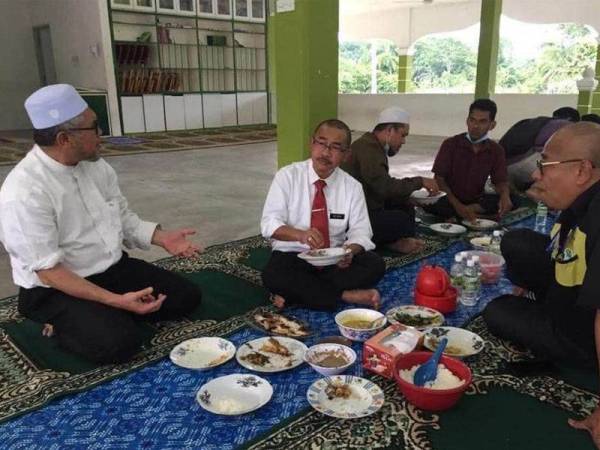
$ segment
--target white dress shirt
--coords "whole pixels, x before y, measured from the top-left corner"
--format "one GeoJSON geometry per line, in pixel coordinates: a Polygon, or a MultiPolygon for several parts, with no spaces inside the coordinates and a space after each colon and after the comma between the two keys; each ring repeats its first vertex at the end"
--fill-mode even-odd
{"type": "Polygon", "coordinates": [[[51,268],[60,263],[80,276],[84,277],[103,272],[122,257],[122,242],[128,247],[150,248],[152,236],[157,224],[144,221],[128,209],[127,201],[120,192],[115,171],[103,159],[93,162],[83,161],[74,166],[66,166],[51,158],[36,144],[22,161],[10,172],[0,190],[0,238],[10,256],[14,282],[19,286],[26,288],[45,286],[38,278],[36,271],[51,268]]]}
{"type": "MultiPolygon", "coordinates": [[[[311,159],[309,159],[302,162],[294,163],[279,170],[272,183],[265,202],[261,223],[261,231],[263,236],[270,239],[274,250],[289,252],[301,252],[309,250],[309,246],[296,241],[282,241],[270,238],[278,228],[285,225],[304,230],[310,229],[312,205],[316,189],[313,183],[320,178],[313,168],[311,159]]],[[[345,244],[358,244],[367,251],[376,248],[371,240],[372,232],[364,195],[361,184],[348,174],[338,168],[325,180],[327,184],[324,190],[327,205],[330,240],[331,247],[339,247],[345,244]]]]}

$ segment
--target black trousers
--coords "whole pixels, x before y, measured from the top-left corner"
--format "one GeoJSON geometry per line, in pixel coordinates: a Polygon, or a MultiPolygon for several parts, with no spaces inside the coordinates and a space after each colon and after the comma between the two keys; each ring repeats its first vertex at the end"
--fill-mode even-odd
{"type": "MultiPolygon", "coordinates": [[[[432,205],[423,206],[423,209],[427,212],[446,219],[454,217],[458,218],[458,214],[445,195],[432,205]]],[[[483,210],[483,215],[489,215],[491,216],[497,214],[499,206],[499,194],[484,194],[477,202],[483,210]]],[[[514,208],[518,207],[520,203],[520,197],[511,195],[510,198],[514,208]]]]}
{"type": "Polygon", "coordinates": [[[594,367],[596,363],[593,341],[593,319],[595,312],[582,309],[573,304],[569,307],[580,310],[569,314],[569,318],[558,320],[551,310],[553,302],[561,289],[568,289],[557,285],[554,275],[554,264],[546,250],[549,243],[549,237],[525,228],[506,232],[501,243],[501,250],[506,261],[507,277],[515,284],[532,291],[536,296],[535,300],[513,295],[503,295],[491,301],[483,311],[483,317],[491,333],[501,338],[523,345],[541,358],[588,367],[594,367]],[[590,333],[588,346],[572,339],[568,327],[585,327],[590,333]]]}
{"type": "Polygon", "coordinates": [[[298,253],[290,252],[273,251],[270,259],[262,274],[263,283],[272,293],[280,295],[285,298],[287,302],[304,306],[315,309],[330,310],[334,309],[344,290],[372,288],[383,276],[385,272],[385,265],[382,258],[374,252],[364,252],[354,256],[350,267],[343,269],[333,266],[318,268],[297,257],[298,253]]]}
{"type": "Polygon", "coordinates": [[[160,309],[152,314],[140,315],[96,302],[76,298],[52,288],[37,287],[30,289],[21,288],[19,292],[18,310],[22,315],[36,322],[53,324],[60,347],[96,362],[112,363],[125,361],[140,349],[142,338],[138,324],[140,320],[156,321],[176,319],[191,311],[199,305],[201,298],[200,289],[191,282],[175,274],[138,259],[130,258],[125,253],[121,260],[102,273],[86,277],[89,281],[118,294],[139,290],[150,286],[154,288],[154,295],[161,293],[167,296],[160,309]]]}
{"type": "Polygon", "coordinates": [[[402,238],[415,236],[416,232],[415,217],[415,210],[413,206],[408,205],[401,207],[399,206],[376,210],[370,210],[369,213],[370,220],[373,231],[373,242],[377,245],[392,243],[402,238]]]}

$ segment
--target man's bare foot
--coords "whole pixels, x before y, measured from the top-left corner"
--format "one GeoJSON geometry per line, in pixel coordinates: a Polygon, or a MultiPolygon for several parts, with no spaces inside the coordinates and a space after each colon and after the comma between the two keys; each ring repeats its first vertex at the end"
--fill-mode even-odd
{"type": "Polygon", "coordinates": [[[275,307],[279,309],[283,309],[285,305],[285,300],[282,296],[274,294],[273,293],[270,297],[271,302],[275,307]]]}
{"type": "Polygon", "coordinates": [[[342,296],[342,300],[347,303],[354,303],[363,305],[371,307],[375,309],[379,309],[381,298],[379,292],[375,289],[357,289],[353,290],[347,290],[343,291],[342,296]]]}
{"type": "Polygon", "coordinates": [[[54,334],[54,330],[53,325],[47,323],[43,325],[42,334],[43,336],[48,337],[52,337],[54,334]]]}
{"type": "Polygon", "coordinates": [[[416,238],[408,237],[410,238],[402,238],[393,243],[389,244],[388,243],[388,247],[395,252],[407,254],[410,253],[417,253],[423,250],[425,245],[424,241],[416,238]]]}

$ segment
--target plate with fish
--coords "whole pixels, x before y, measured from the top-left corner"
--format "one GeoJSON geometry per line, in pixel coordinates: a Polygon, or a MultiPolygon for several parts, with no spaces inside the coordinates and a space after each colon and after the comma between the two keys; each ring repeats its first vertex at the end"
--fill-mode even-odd
{"type": "Polygon", "coordinates": [[[253,371],[270,373],[283,371],[292,369],[298,366],[304,362],[304,355],[307,350],[307,346],[303,343],[295,339],[283,337],[262,337],[245,343],[239,347],[236,353],[236,358],[239,364],[248,369],[253,371]]]}
{"type": "Polygon", "coordinates": [[[266,311],[262,311],[250,315],[247,319],[248,324],[262,332],[270,335],[288,337],[298,339],[304,339],[314,334],[307,323],[297,318],[280,313],[275,313],[266,311]]]}

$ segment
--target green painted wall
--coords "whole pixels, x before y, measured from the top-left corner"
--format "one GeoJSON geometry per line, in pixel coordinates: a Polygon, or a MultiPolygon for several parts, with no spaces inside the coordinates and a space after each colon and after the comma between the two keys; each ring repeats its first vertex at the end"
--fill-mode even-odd
{"type": "Polygon", "coordinates": [[[338,0],[295,0],[295,11],[287,12],[276,12],[274,25],[268,29],[270,33],[274,30],[275,66],[275,89],[277,98],[278,164],[281,167],[295,161],[306,159],[309,153],[309,139],[314,127],[322,120],[337,117],[338,77],[338,42],[337,38],[339,15],[338,0]]]}
{"type": "Polygon", "coordinates": [[[502,0],[482,0],[480,27],[480,33],[475,93],[475,98],[489,98],[495,91],[496,71],[499,41],[500,19],[502,8],[502,0]]]}
{"type": "Polygon", "coordinates": [[[586,114],[590,113],[592,97],[593,93],[589,91],[580,91],[578,96],[577,105],[577,109],[580,115],[586,114]]]}
{"type": "MultiPolygon", "coordinates": [[[[598,86],[592,94],[590,101],[591,105],[589,112],[590,113],[600,114],[600,82],[598,86]]],[[[600,81],[600,43],[597,47],[596,65],[595,69],[596,77],[595,75],[596,80],[600,81]]]]}
{"type": "Polygon", "coordinates": [[[411,91],[412,85],[412,62],[413,58],[412,55],[399,55],[398,76],[398,93],[406,93],[411,91]]]}

